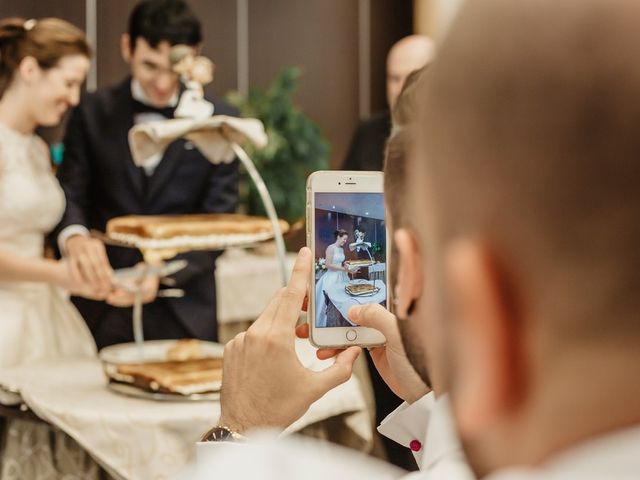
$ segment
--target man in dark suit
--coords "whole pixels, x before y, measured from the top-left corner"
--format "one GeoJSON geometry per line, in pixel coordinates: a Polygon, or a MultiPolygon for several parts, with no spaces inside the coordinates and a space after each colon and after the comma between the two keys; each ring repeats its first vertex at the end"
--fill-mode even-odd
{"type": "Polygon", "coordinates": [[[422,35],[411,35],[400,40],[392,46],[387,57],[386,67],[387,71],[386,85],[387,91],[387,101],[389,108],[377,113],[359,125],[353,137],[348,153],[341,170],[372,171],[382,171],[383,165],[385,143],[391,131],[391,112],[406,78],[411,72],[419,69],[431,61],[434,53],[434,45],[431,39],[422,35]]]}
{"type": "MultiPolygon", "coordinates": [[[[348,153],[342,167],[343,170],[369,171],[383,171],[385,145],[392,128],[390,111],[393,107],[408,75],[412,72],[421,68],[432,60],[434,52],[434,44],[430,38],[420,35],[412,35],[402,39],[393,45],[387,57],[387,76],[386,80],[388,109],[375,114],[360,124],[355,133],[348,153]]],[[[401,404],[402,400],[393,393],[380,376],[372,361],[371,356],[366,354],[376,405],[376,421],[379,425],[385,417],[401,404]]],[[[416,470],[416,464],[410,452],[390,439],[381,436],[389,461],[408,470],[416,470]]]]}
{"type": "MultiPolygon", "coordinates": [[[[131,267],[142,260],[138,250],[105,246],[102,242],[88,236],[89,229],[104,230],[108,219],[127,214],[152,215],[221,212],[233,212],[237,203],[238,163],[212,165],[189,141],[179,140],[169,145],[164,154],[148,159],[141,168],[133,164],[127,136],[129,129],[136,123],[172,117],[182,90],[178,77],[170,68],[169,53],[172,45],[185,44],[197,49],[202,41],[200,23],[183,0],[148,0],[138,4],[130,15],[128,34],[123,35],[121,45],[123,57],[130,65],[131,76],[116,85],[85,96],[70,119],[65,140],[65,156],[57,174],[67,199],[66,213],[56,231],[57,242],[62,254],[67,255],[72,267],[79,270],[86,281],[98,286],[104,301],[73,298],[93,334],[98,348],[132,340],[132,295],[121,291],[113,291],[111,285],[112,268],[131,267]]],[[[157,294],[161,288],[157,278],[149,277],[144,282],[144,332],[146,340],[189,337],[217,340],[216,304],[214,271],[216,254],[209,252],[191,252],[182,256],[190,262],[186,268],[172,277],[171,286],[185,291],[183,298],[159,298],[157,294]]],[[[216,114],[234,115],[234,110],[213,99],[216,114]]]]}

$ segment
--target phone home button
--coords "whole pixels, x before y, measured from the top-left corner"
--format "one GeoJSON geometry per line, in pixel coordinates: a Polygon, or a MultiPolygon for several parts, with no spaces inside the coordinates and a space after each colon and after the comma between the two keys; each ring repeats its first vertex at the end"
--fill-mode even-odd
{"type": "Polygon", "coordinates": [[[357,337],[357,332],[353,329],[351,329],[346,332],[346,339],[349,341],[355,341],[357,337]]]}

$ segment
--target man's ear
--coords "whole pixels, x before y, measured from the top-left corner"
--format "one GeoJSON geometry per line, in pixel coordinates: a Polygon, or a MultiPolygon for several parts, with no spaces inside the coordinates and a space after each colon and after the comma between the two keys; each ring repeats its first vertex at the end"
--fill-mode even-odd
{"type": "Polygon", "coordinates": [[[520,360],[524,354],[519,325],[521,320],[514,302],[510,280],[487,248],[480,243],[470,240],[459,240],[446,250],[445,259],[445,275],[448,286],[449,319],[451,331],[449,348],[450,358],[454,366],[454,378],[452,384],[452,395],[458,427],[463,438],[472,438],[508,414],[522,394],[522,384],[525,373],[520,360]]]}
{"type": "Polygon", "coordinates": [[[120,46],[121,54],[123,59],[126,63],[130,63],[132,54],[131,44],[131,40],[129,34],[121,34],[120,41],[120,46]]]}
{"type": "Polygon", "coordinates": [[[395,295],[395,313],[398,318],[406,318],[410,312],[412,307],[418,300],[421,294],[423,278],[422,271],[422,256],[418,247],[418,244],[413,233],[406,229],[398,229],[394,235],[394,240],[398,255],[396,268],[397,274],[397,278],[394,295],[395,295]]]}

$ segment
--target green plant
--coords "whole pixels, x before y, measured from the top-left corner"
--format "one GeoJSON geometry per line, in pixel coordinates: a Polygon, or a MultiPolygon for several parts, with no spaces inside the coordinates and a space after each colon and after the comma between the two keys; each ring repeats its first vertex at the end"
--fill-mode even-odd
{"type": "MultiPolygon", "coordinates": [[[[281,70],[267,90],[251,89],[248,96],[244,96],[238,92],[229,92],[226,100],[240,110],[242,116],[257,118],[263,122],[268,138],[268,145],[262,149],[257,149],[251,145],[245,145],[247,152],[254,162],[268,188],[278,215],[291,223],[305,217],[306,178],[311,172],[328,168],[329,143],[322,135],[317,125],[307,117],[294,105],[292,96],[296,89],[301,70],[294,67],[286,67],[281,70]]],[[[241,203],[250,214],[265,215],[265,211],[256,189],[245,171],[241,193],[241,203]]]]}

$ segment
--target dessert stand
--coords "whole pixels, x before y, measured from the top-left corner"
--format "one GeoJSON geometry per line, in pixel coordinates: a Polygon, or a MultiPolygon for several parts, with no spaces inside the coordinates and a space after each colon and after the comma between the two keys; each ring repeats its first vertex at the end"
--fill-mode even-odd
{"type": "MultiPolygon", "coordinates": [[[[252,161],[240,144],[249,141],[258,148],[266,146],[268,139],[262,123],[256,119],[238,118],[220,115],[213,117],[214,105],[205,99],[203,86],[213,80],[214,64],[208,59],[194,54],[191,48],[181,45],[172,47],[169,58],[173,71],[180,76],[182,83],[186,88],[181,94],[175,113],[176,118],[142,123],[133,126],[129,132],[129,143],[134,163],[141,168],[149,158],[163,155],[165,150],[172,142],[181,139],[194,146],[213,164],[230,163],[237,157],[245,168],[258,191],[271,225],[271,231],[262,231],[246,234],[182,234],[159,238],[150,238],[135,230],[118,231],[108,225],[106,235],[108,242],[139,249],[143,256],[143,264],[133,272],[134,278],[125,286],[134,297],[133,312],[133,329],[137,361],[142,363],[148,360],[145,355],[142,316],[143,279],[155,268],[169,268],[173,265],[175,271],[185,266],[176,266],[175,262],[168,264],[162,263],[180,253],[196,250],[222,250],[229,247],[248,247],[274,237],[283,286],[287,282],[286,254],[282,229],[267,187],[252,161]]],[[[119,361],[119,357],[109,360],[107,348],[100,352],[106,371],[119,361]]],[[[199,218],[200,222],[215,222],[212,218],[199,218]]],[[[120,345],[125,350],[133,345],[120,345]]]]}
{"type": "Polygon", "coordinates": [[[277,253],[283,286],[287,282],[286,253],[282,230],[271,198],[263,180],[246,151],[240,146],[240,142],[250,141],[259,148],[266,145],[267,137],[261,122],[255,119],[245,119],[223,116],[215,116],[202,119],[173,119],[136,125],[129,131],[129,141],[134,162],[140,167],[148,157],[164,153],[164,149],[173,141],[183,138],[193,143],[212,164],[228,163],[237,157],[248,172],[257,189],[270,221],[272,232],[263,232],[252,234],[185,236],[157,239],[144,238],[133,234],[107,233],[103,238],[110,244],[140,249],[145,262],[134,271],[130,271],[129,277],[134,280],[126,288],[134,294],[133,317],[134,338],[140,361],[144,360],[144,340],[142,324],[142,281],[146,275],[156,273],[159,265],[164,269],[175,265],[176,261],[167,264],[161,263],[179,253],[197,250],[219,250],[231,247],[249,247],[270,239],[275,239],[277,253]]]}

